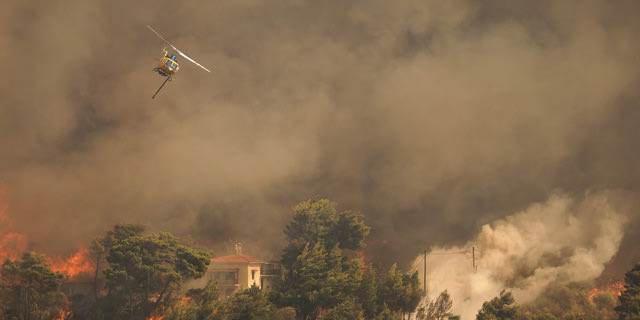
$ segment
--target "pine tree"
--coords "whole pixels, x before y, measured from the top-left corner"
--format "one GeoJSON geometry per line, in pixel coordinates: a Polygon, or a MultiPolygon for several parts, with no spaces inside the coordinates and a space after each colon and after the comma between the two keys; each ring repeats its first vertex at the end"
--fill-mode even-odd
{"type": "Polygon", "coordinates": [[[624,287],[625,289],[619,297],[620,305],[615,308],[615,310],[618,314],[620,320],[640,319],[640,262],[631,270],[625,274],[625,283],[624,287]]]}

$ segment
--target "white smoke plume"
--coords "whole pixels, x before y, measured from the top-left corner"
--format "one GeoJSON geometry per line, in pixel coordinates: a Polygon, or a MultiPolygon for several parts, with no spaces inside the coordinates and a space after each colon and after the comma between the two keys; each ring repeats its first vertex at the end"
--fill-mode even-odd
{"type": "MultiPolygon", "coordinates": [[[[611,193],[601,192],[594,194],[590,193],[579,199],[559,194],[552,195],[546,202],[533,204],[523,211],[483,226],[476,239],[460,247],[446,248],[432,248],[427,257],[427,287],[429,299],[435,299],[443,290],[448,290],[453,300],[454,313],[462,315],[462,319],[473,319],[484,302],[498,295],[501,290],[511,290],[518,304],[530,301],[539,295],[550,284],[563,284],[574,281],[592,281],[602,274],[606,264],[616,255],[623,236],[623,228],[627,219],[613,203],[611,193]],[[472,251],[474,246],[477,270],[473,270],[472,251]]],[[[419,256],[415,259],[414,267],[422,277],[423,257],[419,256]]]]}

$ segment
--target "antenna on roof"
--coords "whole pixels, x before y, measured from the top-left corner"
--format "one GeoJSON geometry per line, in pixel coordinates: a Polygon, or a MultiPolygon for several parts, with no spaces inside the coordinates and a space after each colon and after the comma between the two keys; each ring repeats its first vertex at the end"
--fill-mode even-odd
{"type": "Polygon", "coordinates": [[[236,255],[242,255],[242,246],[240,242],[237,241],[236,240],[234,244],[236,255]]]}

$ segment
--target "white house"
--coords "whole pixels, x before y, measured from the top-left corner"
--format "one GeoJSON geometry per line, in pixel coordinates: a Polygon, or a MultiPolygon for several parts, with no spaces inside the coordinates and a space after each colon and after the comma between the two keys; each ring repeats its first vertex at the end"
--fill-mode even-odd
{"type": "Polygon", "coordinates": [[[276,263],[272,263],[247,255],[242,254],[237,246],[236,254],[213,258],[209,267],[208,273],[208,277],[217,280],[221,293],[222,298],[226,299],[238,290],[243,290],[255,285],[263,289],[270,289],[281,277],[281,272],[280,265],[276,263]]]}

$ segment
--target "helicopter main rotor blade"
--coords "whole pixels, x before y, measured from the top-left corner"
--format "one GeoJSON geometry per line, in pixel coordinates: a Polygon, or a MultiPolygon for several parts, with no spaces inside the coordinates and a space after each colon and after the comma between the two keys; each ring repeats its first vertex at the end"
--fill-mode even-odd
{"type": "Polygon", "coordinates": [[[154,29],[147,25],[148,28],[153,32],[167,44],[172,47],[175,51],[185,58],[191,62],[195,64],[203,69],[208,72],[212,72],[211,71],[194,60],[186,55],[160,35],[159,33],[154,30],[154,29]]]}
{"type": "Polygon", "coordinates": [[[179,50],[177,48],[173,47],[179,54],[185,58],[198,66],[208,72],[212,72],[210,70],[205,67],[201,65],[197,62],[191,58],[189,57],[179,50]]]}

